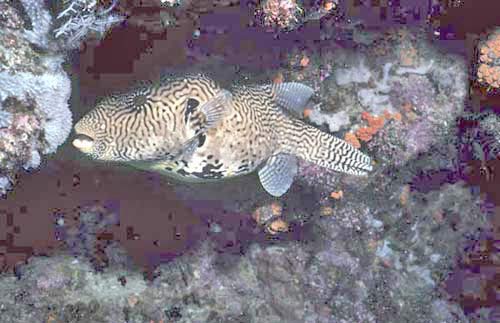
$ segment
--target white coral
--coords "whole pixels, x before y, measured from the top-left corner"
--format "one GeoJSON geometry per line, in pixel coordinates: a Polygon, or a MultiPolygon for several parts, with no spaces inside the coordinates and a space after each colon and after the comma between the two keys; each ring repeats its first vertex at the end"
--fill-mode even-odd
{"type": "Polygon", "coordinates": [[[23,168],[27,170],[36,168],[40,165],[41,161],[41,157],[38,151],[36,150],[32,150],[31,153],[30,158],[27,163],[26,162],[23,166],[23,168]]]}
{"type": "Polygon", "coordinates": [[[68,76],[61,70],[51,70],[41,75],[36,75],[25,72],[20,72],[15,74],[11,74],[7,72],[0,72],[0,100],[2,101],[11,96],[26,101],[30,99],[35,100],[38,111],[44,118],[42,122],[44,133],[48,146],[44,149],[43,153],[51,153],[56,151],[57,147],[63,143],[70,134],[72,123],[72,116],[68,106],[71,88],[68,76]]]}
{"type": "Polygon", "coordinates": [[[407,74],[408,73],[424,75],[429,73],[431,70],[433,66],[434,62],[434,60],[430,60],[427,64],[416,67],[400,67],[396,70],[396,74],[399,75],[407,74]]]}
{"type": "Polygon", "coordinates": [[[25,38],[30,42],[37,45],[42,48],[47,48],[49,45],[49,41],[48,37],[52,24],[52,18],[50,14],[46,8],[43,0],[21,0],[27,14],[31,20],[32,30],[26,30],[24,34],[25,38]]]}
{"type": "MultiPolygon", "coordinates": [[[[5,128],[9,126],[11,124],[12,120],[12,115],[6,111],[0,110],[0,128],[5,128]]],[[[0,108],[1,110],[1,105],[0,108]]]]}
{"type": "Polygon", "coordinates": [[[339,131],[342,127],[347,126],[350,124],[349,116],[346,111],[341,111],[331,114],[325,113],[318,110],[314,109],[309,116],[310,121],[317,125],[327,124],[330,132],[335,132],[339,131]]]}
{"type": "Polygon", "coordinates": [[[340,68],[334,71],[335,79],[337,84],[343,86],[352,83],[367,83],[370,79],[372,77],[372,73],[365,63],[365,59],[361,59],[358,66],[354,66],[350,68],[340,68]]]}

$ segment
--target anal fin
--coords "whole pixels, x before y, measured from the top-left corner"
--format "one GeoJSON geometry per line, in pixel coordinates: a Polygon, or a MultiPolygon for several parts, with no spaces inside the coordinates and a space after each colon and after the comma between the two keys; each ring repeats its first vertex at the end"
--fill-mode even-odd
{"type": "Polygon", "coordinates": [[[286,193],[292,184],[298,169],[296,157],[286,154],[278,154],[270,157],[264,166],[259,170],[258,174],[262,185],[267,192],[271,195],[277,197],[281,196],[286,193]]]}

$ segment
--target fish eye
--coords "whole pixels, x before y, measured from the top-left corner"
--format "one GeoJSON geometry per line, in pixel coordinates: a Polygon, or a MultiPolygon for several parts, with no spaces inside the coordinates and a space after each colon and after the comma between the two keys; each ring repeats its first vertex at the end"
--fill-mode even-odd
{"type": "Polygon", "coordinates": [[[196,108],[199,104],[199,101],[195,99],[189,97],[186,103],[186,107],[184,115],[184,121],[187,122],[187,119],[188,121],[190,115],[194,112],[196,108]]]}
{"type": "Polygon", "coordinates": [[[195,108],[199,105],[199,101],[193,98],[189,98],[187,102],[187,108],[191,110],[195,108]]]}

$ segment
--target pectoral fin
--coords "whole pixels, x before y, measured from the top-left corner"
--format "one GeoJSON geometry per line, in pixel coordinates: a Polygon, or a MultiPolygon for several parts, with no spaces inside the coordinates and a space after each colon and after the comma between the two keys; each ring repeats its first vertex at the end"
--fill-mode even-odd
{"type": "Polygon", "coordinates": [[[293,182],[293,181],[298,169],[296,157],[285,154],[277,154],[279,155],[274,155],[269,158],[263,168],[260,169],[258,173],[261,184],[268,193],[276,197],[281,196],[287,192],[293,182]]]}
{"type": "Polygon", "coordinates": [[[232,98],[231,92],[223,89],[214,97],[200,106],[199,111],[203,114],[204,119],[202,123],[202,127],[205,131],[217,125],[224,116],[226,110],[229,103],[232,98]]]}
{"type": "Polygon", "coordinates": [[[189,160],[198,147],[200,141],[199,136],[197,136],[187,141],[175,155],[174,153],[174,159],[177,160],[189,160]]]}

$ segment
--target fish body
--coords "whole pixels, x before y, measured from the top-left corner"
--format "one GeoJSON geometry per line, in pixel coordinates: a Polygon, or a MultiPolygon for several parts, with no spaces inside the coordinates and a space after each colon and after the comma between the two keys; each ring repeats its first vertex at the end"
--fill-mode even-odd
{"type": "Polygon", "coordinates": [[[250,173],[257,170],[263,187],[273,196],[280,196],[288,190],[297,171],[297,158],[301,158],[324,167],[350,174],[363,175],[372,169],[370,158],[346,142],[292,117],[287,110],[301,111],[313,93],[312,89],[300,83],[288,83],[248,86],[234,86],[227,91],[209,77],[198,74],[166,79],[156,82],[151,82],[123,94],[106,97],[74,126],[76,138],[73,142],[74,146],[95,159],[125,162],[140,168],[152,170],[188,181],[217,180],[250,173]]]}

